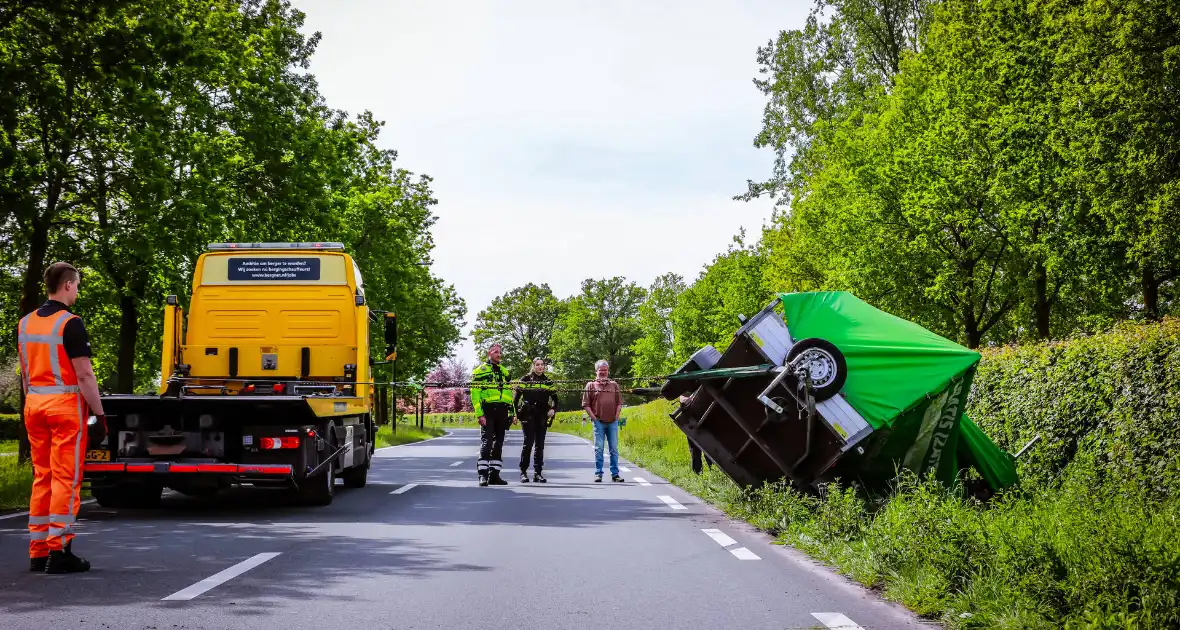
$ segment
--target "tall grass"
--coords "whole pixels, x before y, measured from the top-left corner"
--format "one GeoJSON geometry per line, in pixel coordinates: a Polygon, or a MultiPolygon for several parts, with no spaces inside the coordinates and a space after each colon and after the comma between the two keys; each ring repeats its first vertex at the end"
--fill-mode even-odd
{"type": "MultiPolygon", "coordinates": [[[[1180,626],[1180,500],[1156,501],[1140,490],[1101,482],[1094,459],[1078,458],[1056,484],[1011,492],[985,505],[964,497],[934,481],[901,476],[886,497],[866,497],[852,488],[829,487],[822,498],[802,495],[779,483],[744,492],[716,468],[693,475],[685,436],[669,419],[670,403],[658,401],[631,410],[619,442],[626,457],[662,477],[830,565],[842,573],[925,616],[955,628],[1161,628],[1180,626]]],[[[590,429],[575,421],[556,424],[556,430],[589,437],[590,429]]]]}

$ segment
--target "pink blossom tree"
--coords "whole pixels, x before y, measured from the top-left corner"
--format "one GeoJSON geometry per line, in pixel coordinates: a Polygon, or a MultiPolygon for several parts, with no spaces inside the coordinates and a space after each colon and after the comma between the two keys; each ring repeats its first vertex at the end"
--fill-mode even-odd
{"type": "Polygon", "coordinates": [[[469,381],[470,375],[468,366],[464,361],[453,358],[448,358],[430,372],[426,380],[432,383],[439,383],[456,384],[461,386],[450,388],[428,388],[425,403],[427,413],[452,413],[472,411],[470,400],[468,392],[464,387],[469,381]]]}

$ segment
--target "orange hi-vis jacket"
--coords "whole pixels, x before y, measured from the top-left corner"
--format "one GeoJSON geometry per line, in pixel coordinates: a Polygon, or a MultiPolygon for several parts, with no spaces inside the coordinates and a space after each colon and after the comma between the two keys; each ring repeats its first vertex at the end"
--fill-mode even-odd
{"type": "Polygon", "coordinates": [[[18,339],[22,374],[27,390],[24,412],[34,471],[34,478],[29,513],[30,557],[42,557],[67,545],[74,537],[73,526],[79,507],[84,455],[87,445],[87,409],[75,371],[65,349],[63,333],[66,323],[77,316],[65,310],[46,317],[33,312],[22,319],[18,331],[18,339]]]}

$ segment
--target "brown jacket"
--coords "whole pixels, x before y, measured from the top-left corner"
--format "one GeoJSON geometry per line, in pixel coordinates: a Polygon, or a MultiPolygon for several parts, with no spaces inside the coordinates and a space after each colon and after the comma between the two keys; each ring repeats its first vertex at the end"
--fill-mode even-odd
{"type": "Polygon", "coordinates": [[[587,383],[583,392],[582,408],[593,418],[605,423],[614,423],[618,418],[618,414],[621,404],[621,394],[617,382],[608,379],[604,381],[593,380],[587,383]]]}

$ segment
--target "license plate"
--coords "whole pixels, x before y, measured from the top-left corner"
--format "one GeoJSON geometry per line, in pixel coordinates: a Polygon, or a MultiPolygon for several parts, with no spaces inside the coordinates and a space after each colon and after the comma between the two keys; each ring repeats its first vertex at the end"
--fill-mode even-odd
{"type": "Polygon", "coordinates": [[[85,461],[101,461],[103,462],[110,461],[110,452],[105,450],[88,450],[85,455],[85,461]]]}

